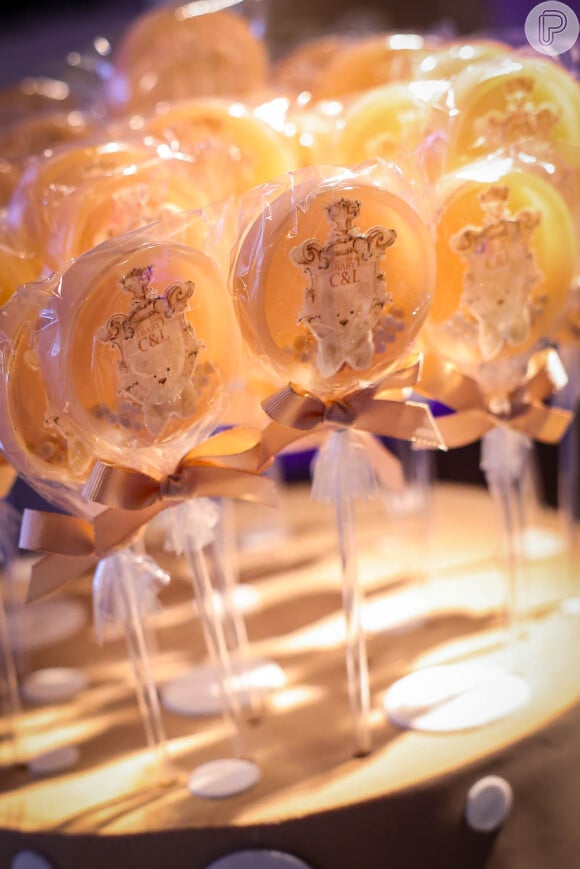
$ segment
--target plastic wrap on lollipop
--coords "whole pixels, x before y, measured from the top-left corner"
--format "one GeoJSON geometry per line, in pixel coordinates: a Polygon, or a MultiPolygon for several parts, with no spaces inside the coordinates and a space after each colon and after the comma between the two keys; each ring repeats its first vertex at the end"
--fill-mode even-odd
{"type": "Polygon", "coordinates": [[[399,170],[378,161],[350,170],[333,167],[314,167],[297,173],[246,197],[241,208],[243,227],[233,266],[233,293],[244,336],[251,350],[266,361],[283,382],[292,382],[319,395],[334,397],[379,381],[404,357],[427,314],[434,280],[433,243],[424,207],[399,170]]]}
{"type": "Polygon", "coordinates": [[[121,574],[125,572],[130,574],[134,589],[138,619],[144,621],[159,610],[157,595],[170,581],[169,575],[164,571],[149,556],[136,556],[133,552],[125,550],[103,559],[97,565],[93,580],[93,607],[95,632],[98,642],[102,643],[106,634],[107,626],[116,627],[130,622],[134,615],[127,610],[127,596],[122,592],[121,574]]]}
{"type": "Polygon", "coordinates": [[[226,9],[214,12],[209,7],[203,10],[204,14],[190,4],[173,4],[143,13],[127,30],[113,56],[113,68],[106,84],[106,96],[109,107],[115,112],[129,108],[132,112],[152,110],[158,103],[178,100],[193,96],[219,96],[243,98],[267,87],[268,61],[265,45],[253,31],[253,24],[261,25],[259,21],[249,21],[242,15],[226,9]]]}
{"type": "Polygon", "coordinates": [[[107,239],[133,230],[169,215],[198,208],[211,200],[201,170],[192,158],[176,153],[163,144],[133,140],[103,143],[64,149],[30,164],[20,181],[8,208],[8,220],[11,226],[22,226],[29,247],[38,253],[47,268],[62,269],[70,259],[78,256],[107,239]]]}
{"type": "Polygon", "coordinates": [[[92,511],[81,501],[80,492],[93,464],[92,453],[82,433],[63,409],[57,409],[50,399],[40,360],[38,342],[43,322],[43,315],[58,284],[58,277],[22,287],[0,311],[0,442],[5,456],[10,465],[48,500],[65,509],[72,509],[81,514],[92,511]]]}
{"type": "Polygon", "coordinates": [[[218,162],[213,168],[209,162],[208,168],[223,173],[222,181],[228,183],[229,188],[219,198],[244,191],[259,184],[263,184],[296,167],[297,159],[293,148],[279,126],[281,105],[264,103],[255,110],[241,103],[219,98],[199,98],[180,101],[160,107],[159,111],[145,118],[144,130],[174,148],[202,162],[213,155],[218,162]],[[226,159],[219,153],[225,151],[226,159]]]}
{"type": "Polygon", "coordinates": [[[436,246],[438,262],[437,283],[424,337],[437,354],[453,363],[458,370],[476,379],[487,393],[505,393],[521,382],[529,358],[553,332],[562,316],[573,278],[577,253],[571,211],[552,183],[549,175],[504,155],[497,155],[465,167],[443,178],[440,187],[440,204],[436,246]]]}
{"type": "Polygon", "coordinates": [[[58,295],[53,298],[49,325],[43,331],[42,349],[55,405],[66,409],[83,432],[95,456],[112,463],[149,472],[170,471],[183,454],[211,432],[220,419],[230,382],[236,379],[239,339],[224,272],[216,260],[178,240],[198,237],[202,245],[208,229],[201,214],[195,214],[173,223],[173,236],[162,224],[107,242],[73,263],[62,276],[58,295]]]}
{"type": "Polygon", "coordinates": [[[566,152],[569,146],[577,145],[580,140],[580,86],[558,62],[548,59],[514,54],[506,57],[502,56],[472,65],[455,77],[451,87],[450,104],[452,116],[447,163],[448,170],[498,151],[526,154],[539,160],[565,164],[571,160],[568,170],[577,176],[580,165],[580,155],[566,152]]]}

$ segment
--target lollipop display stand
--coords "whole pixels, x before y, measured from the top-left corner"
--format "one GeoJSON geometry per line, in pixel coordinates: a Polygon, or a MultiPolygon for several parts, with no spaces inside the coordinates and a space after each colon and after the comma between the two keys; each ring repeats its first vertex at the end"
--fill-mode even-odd
{"type": "MultiPolygon", "coordinates": [[[[275,46],[267,31],[279,14],[267,0],[196,0],[145,9],[116,39],[102,34],[61,60],[61,79],[29,77],[0,93],[0,494],[0,568],[27,569],[26,582],[2,592],[0,610],[0,864],[7,869],[89,869],[127,864],[149,869],[374,869],[382,862],[411,869],[574,869],[580,852],[577,812],[580,718],[578,607],[578,297],[580,202],[580,87],[568,57],[545,56],[522,23],[522,44],[455,34],[446,22],[426,32],[380,32],[376,17],[349,12],[349,26],[316,38],[299,4],[292,7],[293,45],[275,46]],[[527,517],[531,449],[536,441],[559,452],[559,511],[534,498],[532,526],[527,517]],[[15,476],[52,508],[17,501],[15,476]],[[11,542],[12,505],[21,513],[19,553],[11,542]],[[565,525],[566,547],[538,545],[561,535],[565,525]],[[456,483],[434,470],[456,465],[456,483]]],[[[577,52],[560,27],[557,51],[577,52]]]]}

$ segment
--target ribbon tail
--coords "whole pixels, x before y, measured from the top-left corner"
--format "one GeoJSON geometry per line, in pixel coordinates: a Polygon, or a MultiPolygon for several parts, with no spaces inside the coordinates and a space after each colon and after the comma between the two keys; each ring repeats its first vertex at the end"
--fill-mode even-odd
{"type": "Polygon", "coordinates": [[[19,544],[22,549],[79,557],[88,556],[94,554],[94,535],[91,523],[79,517],[69,515],[29,509],[25,509],[22,519],[19,544]]]}
{"type": "Polygon", "coordinates": [[[95,517],[93,521],[95,546],[95,551],[99,557],[104,557],[116,548],[129,546],[149,522],[169,506],[174,506],[176,502],[168,503],[158,502],[142,510],[123,510],[112,508],[104,511],[95,517]]]}
{"type": "Polygon", "coordinates": [[[543,405],[534,403],[522,415],[511,419],[509,423],[510,427],[538,441],[549,444],[556,444],[562,439],[573,417],[572,412],[564,409],[547,407],[543,405]]]}
{"type": "Polygon", "coordinates": [[[95,555],[85,556],[61,555],[53,553],[41,558],[32,565],[31,576],[26,599],[26,603],[31,603],[57,590],[67,583],[84,575],[94,568],[98,560],[95,555]]]}
{"type": "Polygon", "coordinates": [[[357,414],[355,426],[359,429],[363,429],[377,435],[412,441],[418,448],[427,448],[446,449],[447,445],[428,406],[419,402],[402,402],[377,399],[357,414]]]}
{"type": "Polygon", "coordinates": [[[462,447],[477,441],[498,424],[490,414],[482,410],[474,409],[450,414],[437,419],[438,426],[447,448],[452,449],[462,447]]]}
{"type": "Polygon", "coordinates": [[[278,453],[291,447],[299,441],[308,437],[314,433],[310,430],[301,430],[290,428],[273,421],[267,425],[263,431],[260,442],[255,449],[257,471],[262,471],[268,468],[278,453]]]}

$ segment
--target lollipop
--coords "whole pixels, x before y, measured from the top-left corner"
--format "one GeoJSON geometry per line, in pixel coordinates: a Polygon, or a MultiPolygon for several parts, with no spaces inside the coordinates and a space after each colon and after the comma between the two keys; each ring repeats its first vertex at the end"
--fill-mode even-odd
{"type": "Polygon", "coordinates": [[[307,429],[316,425],[306,421],[309,414],[334,421],[336,427],[317,459],[312,494],[335,505],[340,547],[347,636],[346,661],[356,754],[366,754],[370,749],[368,676],[365,643],[360,619],[361,596],[358,584],[352,503],[355,496],[369,496],[373,491],[373,474],[360,443],[349,431],[352,410],[348,400],[364,394],[364,388],[378,383],[401,361],[426,315],[434,279],[433,247],[429,230],[407,198],[402,176],[377,166],[365,173],[314,169],[298,174],[287,191],[264,204],[264,209],[247,230],[237,252],[234,267],[234,295],[243,333],[251,350],[265,360],[291,388],[265,405],[285,433],[289,426],[307,429]]]}
{"type": "Polygon", "coordinates": [[[389,185],[382,186],[365,177],[329,169],[318,174],[305,172],[306,179],[268,204],[268,208],[246,232],[236,258],[234,296],[246,340],[256,355],[264,357],[279,376],[319,395],[334,397],[377,382],[399,361],[416,336],[428,310],[434,276],[432,247],[429,230],[415,209],[408,204],[402,175],[386,172],[389,185]]]}
{"type": "Polygon", "coordinates": [[[337,135],[335,145],[338,163],[355,164],[369,158],[377,157],[398,162],[408,159],[409,154],[415,155],[423,140],[443,124],[433,109],[433,102],[440,97],[446,88],[445,84],[397,82],[370,90],[352,101],[341,120],[341,128],[337,135]]]}
{"type": "Polygon", "coordinates": [[[344,41],[341,37],[335,35],[316,38],[301,42],[290,50],[275,66],[273,70],[273,79],[275,87],[285,94],[299,94],[303,92],[309,92],[316,87],[316,82],[332,62],[337,54],[344,47],[344,41]]]}
{"type": "Polygon", "coordinates": [[[441,80],[450,80],[471,65],[492,59],[495,60],[510,52],[510,46],[502,42],[485,39],[461,39],[434,48],[422,59],[417,68],[415,74],[416,79],[441,80]]]}
{"type": "MultiPolygon", "coordinates": [[[[559,64],[543,59],[510,57],[473,65],[455,77],[452,87],[455,115],[450,134],[448,156],[448,169],[470,162],[499,149],[519,150],[540,158],[558,154],[559,149],[580,142],[580,86],[559,64]]],[[[580,163],[579,158],[571,168],[576,171],[580,163]]]]}
{"type": "Polygon", "coordinates": [[[227,149],[230,164],[227,168],[231,177],[232,188],[226,193],[240,193],[252,187],[266,182],[294,168],[294,157],[292,149],[279,133],[241,104],[213,98],[181,101],[146,119],[145,128],[148,133],[167,142],[174,148],[196,157],[204,146],[216,144],[227,149]]]}
{"type": "MultiPolygon", "coordinates": [[[[116,472],[120,482],[111,484],[113,491],[121,493],[114,503],[134,509],[151,504],[155,488],[183,501],[187,494],[187,475],[193,478],[192,495],[208,491],[205,478],[216,474],[216,468],[207,468],[192,448],[200,447],[220,418],[229,384],[236,379],[239,339],[224,275],[217,263],[200,252],[171,241],[145,241],[146,236],[132,234],[104,245],[76,261],[63,276],[59,299],[55,301],[53,322],[45,337],[46,367],[58,406],[68,406],[71,417],[81,427],[95,455],[104,462],[89,489],[97,501],[110,489],[108,481],[116,472]],[[180,461],[192,455],[191,463],[185,467],[180,461]],[[139,502],[138,488],[145,500],[139,502]],[[58,346],[58,355],[49,350],[58,346]],[[86,370],[93,372],[87,381],[86,370]]],[[[241,713],[233,687],[233,676],[222,624],[201,545],[194,529],[187,531],[194,510],[187,501],[176,508],[175,526],[181,530],[179,547],[190,563],[195,592],[210,656],[221,665],[224,710],[239,740],[238,725],[241,713]]],[[[231,482],[223,493],[232,492],[231,482]]]]}
{"type": "MultiPolygon", "coordinates": [[[[518,634],[519,541],[524,513],[522,482],[532,437],[552,443],[562,437],[569,419],[564,413],[543,407],[541,401],[562,385],[562,370],[554,351],[539,352],[562,313],[574,270],[575,240],[571,215],[562,197],[543,176],[519,168],[511,160],[498,158],[471,165],[444,180],[437,229],[438,276],[432,305],[423,335],[430,354],[419,390],[459,411],[438,421],[450,447],[482,439],[481,465],[503,521],[506,541],[508,584],[508,651],[516,654],[518,634]]],[[[508,715],[529,699],[527,683],[512,672],[513,664],[504,669],[465,663],[447,668],[443,698],[435,691],[427,698],[417,674],[410,674],[390,688],[384,701],[390,719],[401,726],[421,729],[454,730],[471,727],[508,715]],[[475,692],[485,694],[486,702],[472,703],[475,692]],[[436,710],[449,701],[448,715],[436,710]]]]}
{"type": "Polygon", "coordinates": [[[144,14],[129,29],[114,56],[114,68],[107,87],[108,101],[113,109],[151,111],[158,103],[178,100],[193,96],[214,96],[245,97],[266,86],[268,60],[264,44],[254,36],[248,22],[241,16],[228,11],[213,12],[210,4],[189,3],[184,5],[163,7],[144,14]]]}
{"type": "MultiPolygon", "coordinates": [[[[3,308],[0,314],[1,374],[0,383],[0,440],[3,452],[18,473],[48,500],[79,517],[91,518],[101,509],[96,505],[84,502],[80,494],[94,460],[82,436],[64,412],[58,412],[50,402],[42,375],[37,349],[37,336],[42,312],[50,297],[50,283],[23,286],[3,308]]],[[[125,607],[124,625],[132,656],[138,698],[151,744],[158,748],[164,759],[164,738],[159,712],[155,707],[154,686],[142,675],[143,661],[135,656],[136,642],[142,630],[136,603],[132,611],[125,607]]],[[[49,577],[45,592],[67,579],[71,564],[66,555],[53,566],[58,575],[49,577]]],[[[54,536],[70,521],[79,521],[50,514],[48,530],[54,536]]],[[[93,566],[94,562],[85,549],[79,565],[80,572],[93,566]]],[[[134,570],[124,592],[136,597],[132,585],[141,571],[134,570]]],[[[85,543],[90,543],[90,538],[85,535],[85,543]]]]}
{"type": "Polygon", "coordinates": [[[33,281],[40,276],[41,267],[37,258],[14,248],[8,235],[0,229],[0,307],[6,303],[20,285],[33,281]]]}
{"type": "Polygon", "coordinates": [[[142,226],[166,215],[198,207],[206,203],[208,198],[200,172],[192,160],[165,149],[141,144],[110,143],[63,151],[28,168],[8,208],[8,220],[13,225],[22,225],[29,238],[28,244],[41,253],[46,266],[56,269],[108,238],[142,226]]]}
{"type": "Polygon", "coordinates": [[[574,271],[575,241],[570,213],[565,202],[548,180],[537,174],[520,170],[509,160],[498,159],[473,165],[443,182],[443,203],[437,228],[437,253],[439,266],[435,293],[425,334],[427,342],[461,371],[477,379],[488,392],[506,392],[518,384],[527,360],[542,338],[550,334],[562,315],[574,271]]]}
{"type": "Polygon", "coordinates": [[[370,36],[347,45],[337,52],[333,60],[326,65],[314,84],[312,94],[314,99],[342,99],[372,88],[396,81],[407,81],[411,80],[418,65],[427,53],[428,44],[422,36],[415,34],[385,34],[370,36]]]}

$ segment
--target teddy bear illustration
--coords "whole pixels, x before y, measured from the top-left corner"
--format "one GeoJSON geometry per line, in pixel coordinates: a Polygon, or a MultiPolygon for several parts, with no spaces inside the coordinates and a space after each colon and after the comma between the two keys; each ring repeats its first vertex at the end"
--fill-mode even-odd
{"type": "Polygon", "coordinates": [[[461,303],[477,323],[479,349],[484,360],[491,360],[499,354],[506,343],[513,346],[524,343],[530,330],[534,288],[541,282],[543,276],[536,264],[530,242],[534,231],[541,221],[541,213],[524,208],[513,217],[506,205],[510,190],[506,186],[493,185],[478,197],[484,214],[484,226],[468,226],[450,238],[450,247],[467,262],[467,270],[464,275],[461,303]]]}
{"type": "Polygon", "coordinates": [[[152,266],[134,269],[121,279],[122,288],[134,297],[128,313],[112,315],[98,334],[99,341],[110,342],[122,354],[118,364],[118,395],[121,403],[128,403],[135,411],[132,422],[136,425],[141,417],[145,426],[153,435],[160,434],[171,416],[187,417],[194,412],[199,398],[194,383],[194,371],[198,354],[206,346],[196,336],[184,313],[194,293],[193,281],[178,281],[168,286],[161,296],[151,286],[152,266]]]}
{"type": "Polygon", "coordinates": [[[314,237],[290,251],[292,263],[302,267],[309,280],[298,322],[305,324],[316,341],[316,364],[323,377],[330,377],[347,364],[355,370],[365,370],[371,365],[375,352],[373,332],[386,305],[394,301],[386,288],[384,275],[380,267],[385,250],[396,240],[396,230],[375,226],[364,234],[352,223],[360,214],[360,201],[342,198],[329,204],[325,210],[331,227],[325,244],[314,237]]]}

